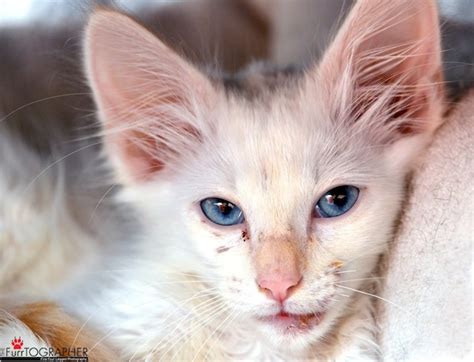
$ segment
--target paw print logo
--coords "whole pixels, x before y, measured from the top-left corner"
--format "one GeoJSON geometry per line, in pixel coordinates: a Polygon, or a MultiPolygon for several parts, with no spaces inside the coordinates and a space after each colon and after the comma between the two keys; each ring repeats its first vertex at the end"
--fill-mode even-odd
{"type": "Polygon", "coordinates": [[[14,350],[21,350],[24,344],[22,339],[20,338],[22,337],[17,338],[15,337],[11,342],[11,344],[14,350]]]}

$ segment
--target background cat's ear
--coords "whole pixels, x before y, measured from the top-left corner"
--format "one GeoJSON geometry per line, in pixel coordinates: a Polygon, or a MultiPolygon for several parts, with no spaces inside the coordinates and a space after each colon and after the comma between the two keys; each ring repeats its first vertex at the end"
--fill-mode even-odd
{"type": "Polygon", "coordinates": [[[337,121],[352,123],[356,129],[368,135],[378,144],[392,144],[408,136],[417,136],[418,140],[432,133],[440,124],[443,99],[440,39],[437,10],[435,2],[431,0],[361,0],[357,1],[315,72],[317,81],[314,87],[323,88],[326,104],[330,105],[330,116],[337,121]]]}
{"type": "Polygon", "coordinates": [[[152,34],[128,17],[115,12],[105,11],[98,11],[90,18],[85,37],[85,53],[86,71],[104,128],[104,138],[107,151],[113,162],[121,180],[127,182],[138,182],[149,179],[159,171],[169,166],[176,166],[177,161],[185,157],[186,152],[192,152],[200,141],[206,124],[203,120],[210,109],[215,93],[211,84],[203,75],[176,54],[152,34]]]}

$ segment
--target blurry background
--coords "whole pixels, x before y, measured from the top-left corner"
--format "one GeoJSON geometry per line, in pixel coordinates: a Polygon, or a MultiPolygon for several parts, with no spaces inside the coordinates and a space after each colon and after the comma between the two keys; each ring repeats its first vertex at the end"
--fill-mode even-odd
{"type": "MultiPolygon", "coordinates": [[[[264,37],[271,34],[270,55],[280,64],[303,60],[318,53],[326,46],[330,34],[341,20],[345,12],[351,5],[354,0],[0,0],[0,27],[17,26],[41,23],[50,26],[83,22],[91,8],[98,4],[114,7],[140,18],[159,31],[167,33],[172,22],[174,27],[181,26],[189,30],[188,36],[173,41],[196,41],[189,38],[191,32],[195,34],[191,38],[203,38],[210,33],[227,33],[229,27],[238,26],[239,36],[243,38],[240,44],[254,42],[252,50],[257,58],[263,55],[264,51],[259,52],[258,48],[266,46],[262,43],[264,37]],[[255,27],[264,26],[253,33],[246,32],[248,25],[255,27]],[[251,39],[256,36],[261,39],[251,39]]],[[[442,20],[460,24],[474,24],[474,0],[438,0],[442,20]]],[[[207,51],[212,50],[210,44],[216,41],[216,34],[210,39],[205,39],[207,51]]],[[[219,41],[219,47],[226,46],[226,52],[232,52],[228,44],[219,41]]],[[[181,28],[178,33],[187,31],[181,28]]]]}

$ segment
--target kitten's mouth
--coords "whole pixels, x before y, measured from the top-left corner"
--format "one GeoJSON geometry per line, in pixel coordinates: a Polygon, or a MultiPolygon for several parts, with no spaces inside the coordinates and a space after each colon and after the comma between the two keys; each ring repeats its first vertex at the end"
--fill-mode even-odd
{"type": "Polygon", "coordinates": [[[318,312],[307,314],[292,314],[281,311],[281,312],[275,315],[259,318],[259,320],[273,326],[273,327],[278,329],[285,333],[300,332],[308,331],[312,328],[320,324],[324,316],[324,312],[318,312]]]}

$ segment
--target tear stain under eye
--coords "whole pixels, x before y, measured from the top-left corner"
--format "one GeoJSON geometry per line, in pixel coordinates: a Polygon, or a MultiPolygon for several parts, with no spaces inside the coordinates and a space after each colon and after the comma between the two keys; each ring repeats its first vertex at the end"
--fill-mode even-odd
{"type": "Polygon", "coordinates": [[[247,230],[243,230],[241,235],[242,239],[244,242],[249,240],[249,236],[247,230]]]}
{"type": "Polygon", "coordinates": [[[221,246],[217,248],[216,251],[218,253],[222,253],[227,251],[231,248],[227,246],[221,246]]]}

